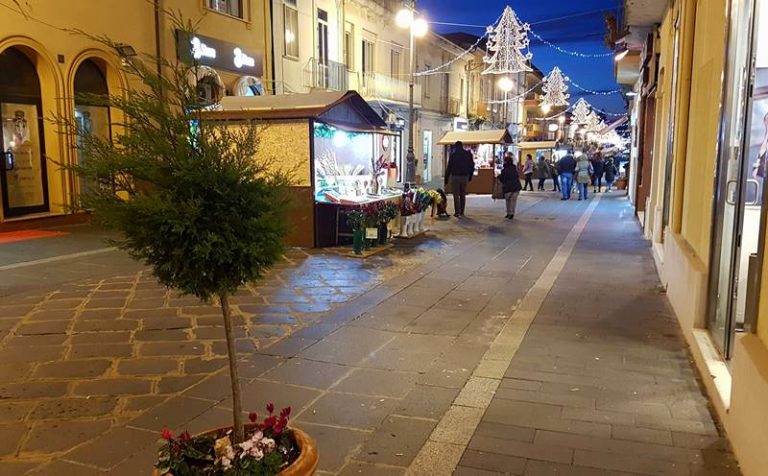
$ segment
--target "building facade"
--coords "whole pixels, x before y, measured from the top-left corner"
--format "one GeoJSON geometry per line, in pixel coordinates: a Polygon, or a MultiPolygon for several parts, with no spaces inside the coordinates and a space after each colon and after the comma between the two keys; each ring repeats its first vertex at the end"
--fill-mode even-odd
{"type": "Polygon", "coordinates": [[[634,93],[632,104],[633,188],[630,195],[653,251],[658,271],[707,389],[746,476],[764,475],[768,460],[764,442],[768,441],[768,291],[768,263],[764,259],[766,248],[766,195],[763,189],[768,144],[768,0],[714,0],[710,1],[678,0],[643,3],[643,8],[627,2],[625,22],[629,32],[622,40],[631,51],[617,66],[617,79],[634,93]]]}
{"type": "Polygon", "coordinates": [[[77,148],[78,138],[66,133],[52,118],[76,119],[80,126],[97,134],[112,135],[112,125],[120,121],[116,111],[81,104],[77,97],[79,93],[122,94],[130,79],[121,72],[121,58],[101,43],[74,31],[83,31],[95,36],[105,36],[125,46],[125,55],[146,54],[161,57],[172,62],[192,53],[201,65],[194,80],[209,96],[257,94],[261,92],[261,78],[271,76],[270,37],[266,26],[269,12],[264,2],[253,0],[172,0],[112,2],[29,0],[20,3],[23,11],[4,10],[0,18],[0,116],[3,159],[0,172],[0,226],[11,226],[16,221],[65,215],[76,201],[80,185],[76,177],[62,169],[62,165],[73,164],[80,160],[77,148]],[[182,37],[174,25],[171,12],[179,12],[186,19],[199,20],[197,35],[182,37]]]}

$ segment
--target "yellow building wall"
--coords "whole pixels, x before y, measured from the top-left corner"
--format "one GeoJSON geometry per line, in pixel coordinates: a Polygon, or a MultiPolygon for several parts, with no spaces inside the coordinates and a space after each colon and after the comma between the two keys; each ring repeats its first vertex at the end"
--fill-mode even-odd
{"type": "Polygon", "coordinates": [[[649,194],[650,202],[648,209],[650,213],[649,221],[653,242],[663,242],[663,233],[661,219],[665,181],[665,165],[667,157],[667,148],[671,103],[671,87],[672,79],[674,31],[673,29],[674,13],[673,9],[668,9],[659,29],[660,43],[660,63],[657,96],[657,109],[654,140],[654,147],[651,190],[649,194]]]}
{"type": "MultiPolygon", "coordinates": [[[[127,85],[127,79],[120,71],[120,60],[100,43],[73,31],[78,30],[97,36],[106,36],[117,42],[131,45],[138,53],[155,54],[155,33],[154,10],[152,3],[145,0],[105,1],[81,0],[27,0],[20,2],[24,8],[24,14],[5,8],[0,15],[0,52],[12,47],[20,48],[36,66],[41,85],[42,111],[45,118],[72,117],[74,109],[74,76],[79,65],[86,59],[96,59],[105,70],[107,82],[112,94],[119,94],[127,85]]],[[[164,11],[182,12],[183,16],[191,20],[199,20],[199,34],[241,45],[245,50],[263,53],[265,77],[271,76],[270,39],[267,2],[259,0],[244,0],[244,6],[248,12],[246,21],[208,10],[203,0],[160,0],[164,11]]],[[[75,156],[73,146],[74,138],[62,133],[61,128],[46,120],[43,133],[47,163],[47,183],[51,214],[68,212],[78,182],[62,170],[61,165],[73,163],[75,156]]],[[[164,57],[173,62],[176,58],[176,46],[171,23],[165,14],[161,14],[161,52],[164,57]]],[[[220,72],[226,86],[231,89],[238,74],[220,72]]],[[[116,121],[120,118],[113,113],[112,121],[116,121]]],[[[0,210],[0,223],[4,218],[0,210]]]]}
{"type": "Polygon", "coordinates": [[[726,36],[725,0],[710,0],[706,2],[698,2],[695,23],[696,27],[694,45],[687,146],[685,150],[685,164],[681,234],[700,260],[706,265],[709,261],[713,188],[713,173],[715,169],[718,137],[718,123],[720,107],[719,94],[724,65],[726,36]]]}

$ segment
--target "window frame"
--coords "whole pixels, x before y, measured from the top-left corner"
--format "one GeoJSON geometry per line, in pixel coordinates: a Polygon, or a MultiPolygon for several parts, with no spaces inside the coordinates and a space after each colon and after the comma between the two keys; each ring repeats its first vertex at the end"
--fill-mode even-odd
{"type": "Polygon", "coordinates": [[[344,37],[343,48],[344,60],[348,71],[354,71],[355,63],[355,42],[354,25],[350,22],[345,22],[344,37]]]}
{"type": "Polygon", "coordinates": [[[203,0],[203,4],[205,9],[212,12],[231,18],[246,22],[250,22],[250,17],[245,13],[250,11],[250,0],[203,0]],[[221,10],[212,6],[212,3],[217,3],[220,1],[224,1],[228,3],[233,2],[237,2],[239,6],[240,16],[232,14],[228,11],[221,10]]]}
{"type": "Polygon", "coordinates": [[[292,59],[299,59],[300,54],[299,43],[299,14],[297,5],[295,0],[282,0],[283,10],[283,56],[292,59]],[[293,35],[293,40],[290,44],[296,46],[292,46],[289,51],[289,42],[287,41],[288,25],[288,12],[292,12],[293,26],[295,30],[290,30],[293,35]]]}

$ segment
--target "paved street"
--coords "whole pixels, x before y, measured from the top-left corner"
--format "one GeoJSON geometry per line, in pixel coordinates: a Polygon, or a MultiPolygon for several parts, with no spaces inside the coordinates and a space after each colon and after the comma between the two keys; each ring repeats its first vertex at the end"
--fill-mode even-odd
{"type": "MultiPolygon", "coordinates": [[[[614,193],[582,202],[561,202],[551,193],[522,195],[515,221],[503,220],[503,206],[485,197],[470,197],[465,220],[433,223],[433,232],[363,261],[327,252],[293,250],[262,282],[244,288],[234,299],[246,410],[262,410],[266,402],[293,407],[293,424],[310,433],[320,444],[320,474],[379,475],[739,475],[736,464],[710,413],[656,275],[648,247],[625,199],[614,193]]],[[[0,475],[149,475],[161,427],[197,431],[227,425],[231,417],[223,333],[217,308],[164,290],[143,267],[101,244],[98,230],[73,228],[70,235],[0,245],[0,475]]]]}

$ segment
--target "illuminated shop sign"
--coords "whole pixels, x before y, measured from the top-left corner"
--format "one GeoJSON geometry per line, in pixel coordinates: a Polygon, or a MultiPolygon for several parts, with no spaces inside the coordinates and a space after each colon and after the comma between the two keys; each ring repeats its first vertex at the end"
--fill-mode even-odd
{"type": "Polygon", "coordinates": [[[236,72],[246,75],[261,77],[263,73],[263,55],[257,52],[247,51],[239,45],[200,35],[190,35],[189,33],[177,30],[176,35],[177,56],[179,60],[190,64],[194,62],[201,65],[209,66],[216,69],[236,72]]]}

